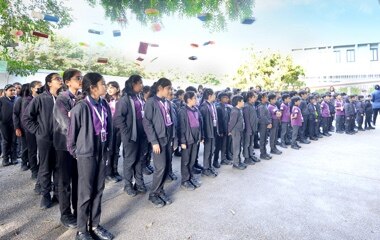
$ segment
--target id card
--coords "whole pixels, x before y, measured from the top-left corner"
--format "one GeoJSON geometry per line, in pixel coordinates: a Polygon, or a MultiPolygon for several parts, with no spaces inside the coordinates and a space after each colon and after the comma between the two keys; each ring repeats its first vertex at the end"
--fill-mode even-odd
{"type": "Polygon", "coordinates": [[[143,119],[144,117],[144,111],[142,109],[141,113],[143,119]]]}
{"type": "Polygon", "coordinates": [[[216,127],[217,126],[217,122],[215,118],[213,121],[213,126],[216,127]]]}
{"type": "Polygon", "coordinates": [[[100,133],[101,137],[101,142],[103,142],[101,143],[106,142],[107,138],[107,134],[104,128],[102,128],[100,133]]]}

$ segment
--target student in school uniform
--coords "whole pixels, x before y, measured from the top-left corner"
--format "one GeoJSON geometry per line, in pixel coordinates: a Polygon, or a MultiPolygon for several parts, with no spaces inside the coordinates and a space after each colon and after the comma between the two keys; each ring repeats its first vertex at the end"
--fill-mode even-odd
{"type": "MultiPolygon", "coordinates": [[[[143,165],[143,174],[147,175],[151,175],[154,171],[154,169],[152,165],[151,166],[152,154],[152,148],[151,144],[148,144],[147,154],[146,155],[143,165]]],[[[144,86],[140,95],[140,100],[141,98],[144,104],[148,99],[150,95],[150,91],[151,87],[149,86],[144,86]]]]}
{"type": "Polygon", "coordinates": [[[298,146],[297,139],[299,130],[302,126],[302,122],[304,121],[301,109],[299,107],[301,103],[301,98],[297,96],[293,96],[291,100],[293,104],[292,103],[293,106],[291,116],[291,124],[293,129],[292,132],[291,148],[294,149],[298,150],[302,147],[299,145],[298,146]]]}
{"type": "Polygon", "coordinates": [[[335,120],[335,115],[336,111],[335,107],[336,93],[334,92],[330,93],[328,94],[330,94],[330,98],[328,102],[327,103],[329,107],[330,111],[330,116],[328,124],[328,131],[330,132],[334,132],[335,130],[333,124],[334,118],[335,120]]]}
{"type": "MultiPolygon", "coordinates": [[[[171,88],[169,94],[167,98],[168,103],[171,105],[172,113],[172,119],[173,125],[175,130],[177,131],[173,133],[173,136],[171,140],[172,146],[172,152],[175,152],[179,147],[179,142],[178,137],[179,133],[178,124],[178,112],[177,105],[172,102],[174,98],[173,88],[171,88]]],[[[169,182],[176,181],[178,178],[174,172],[173,171],[172,163],[173,157],[173,153],[171,156],[170,162],[168,166],[168,170],[169,172],[167,176],[166,181],[169,182]]]]}
{"type": "Polygon", "coordinates": [[[272,93],[271,92],[268,96],[269,105],[268,106],[268,110],[271,117],[272,126],[270,130],[270,146],[271,150],[270,153],[273,154],[277,155],[281,155],[282,153],[281,151],[277,149],[276,144],[278,137],[278,129],[280,125],[281,111],[277,108],[276,103],[276,95],[272,93]]]}
{"type": "Polygon", "coordinates": [[[302,126],[299,130],[300,143],[305,144],[310,144],[310,142],[308,139],[308,132],[307,134],[308,128],[308,121],[305,121],[309,118],[309,114],[310,114],[307,107],[307,102],[308,94],[306,91],[302,90],[299,93],[300,98],[301,96],[301,103],[299,107],[301,110],[303,119],[305,119],[306,120],[302,122],[302,126]]]}
{"type": "Polygon", "coordinates": [[[98,73],[91,72],[84,75],[82,82],[82,94],[70,112],[70,123],[67,136],[67,143],[68,149],[72,156],[77,159],[78,173],[77,232],[76,239],[93,239],[92,236],[105,240],[115,238],[112,234],[100,225],[101,211],[101,201],[105,185],[107,158],[107,152],[112,136],[112,116],[110,108],[106,100],[100,98],[106,94],[106,85],[102,75],[98,73]]]}
{"type": "Polygon", "coordinates": [[[357,115],[356,116],[356,120],[358,128],[358,131],[365,131],[365,128],[364,130],[363,126],[365,111],[364,95],[360,95],[357,97],[357,101],[355,103],[355,107],[357,115]]]}
{"type": "Polygon", "coordinates": [[[114,118],[115,127],[120,131],[124,154],[123,169],[124,177],[125,181],[124,190],[128,195],[134,197],[139,193],[143,194],[147,192],[143,177],[143,171],[144,163],[148,149],[148,143],[143,126],[144,110],[144,103],[140,97],[139,93],[141,92],[143,84],[142,77],[138,75],[132,75],[125,83],[125,87],[123,91],[123,96],[117,103],[114,118]]]}
{"type": "Polygon", "coordinates": [[[227,105],[230,101],[228,93],[224,92],[220,92],[218,95],[219,102],[216,105],[217,116],[218,120],[219,134],[217,137],[216,142],[214,154],[213,166],[217,168],[221,165],[231,165],[232,163],[231,161],[227,159],[227,154],[228,148],[227,150],[228,134],[228,126],[229,116],[228,109],[227,105]],[[221,161],[219,164],[219,152],[221,157],[221,161]]]}
{"type": "MultiPolygon", "coordinates": [[[[110,144],[108,163],[106,173],[106,180],[112,182],[117,183],[123,179],[119,173],[118,170],[119,157],[121,142],[121,138],[120,133],[118,128],[113,123],[113,129],[112,140],[110,144]]],[[[110,107],[113,120],[115,115],[116,105],[120,98],[121,92],[118,82],[114,81],[107,82],[107,93],[105,99],[110,107]]]]}
{"type": "Polygon", "coordinates": [[[203,176],[212,177],[216,177],[218,174],[214,167],[211,164],[212,159],[215,145],[216,136],[219,134],[218,129],[218,122],[216,109],[214,103],[215,99],[215,95],[212,89],[208,88],[203,89],[203,94],[200,107],[199,109],[201,113],[203,120],[204,142],[204,154],[203,158],[204,161],[202,173],[203,176]]]}
{"type": "Polygon", "coordinates": [[[365,128],[366,130],[370,130],[375,129],[372,125],[372,121],[373,109],[371,100],[372,96],[373,95],[368,95],[364,105],[365,107],[365,128]]]}
{"type": "Polygon", "coordinates": [[[30,88],[30,84],[28,83],[22,85],[20,95],[16,100],[13,109],[13,121],[15,133],[17,138],[20,139],[21,147],[21,160],[22,158],[21,169],[22,171],[26,171],[30,168],[28,156],[28,152],[25,133],[25,130],[22,124],[22,120],[21,118],[23,113],[22,112],[22,102],[26,94],[29,94],[30,88]]]}
{"type": "Polygon", "coordinates": [[[12,164],[17,164],[17,147],[15,139],[16,139],[16,135],[14,130],[13,115],[13,108],[15,103],[16,93],[15,87],[11,84],[7,84],[4,88],[5,96],[0,98],[0,128],[2,136],[2,153],[3,159],[2,166],[8,166],[12,164]]]}
{"type": "Polygon", "coordinates": [[[181,183],[181,188],[188,190],[195,190],[193,189],[198,188],[202,185],[195,177],[192,170],[193,169],[198,151],[198,143],[203,141],[203,136],[202,119],[201,114],[196,107],[197,101],[197,97],[195,92],[191,91],[184,94],[184,102],[186,105],[181,107],[178,114],[179,122],[179,141],[181,145],[182,152],[181,157],[181,174],[182,178],[181,183]]]}
{"type": "Polygon", "coordinates": [[[82,75],[80,71],[75,69],[68,69],[63,74],[63,79],[66,91],[61,92],[56,99],[53,109],[53,114],[54,118],[53,125],[54,132],[53,135],[53,142],[56,153],[57,166],[59,206],[61,215],[60,220],[63,226],[70,228],[76,228],[77,224],[77,211],[78,189],[78,172],[76,159],[71,155],[67,149],[67,133],[70,122],[70,110],[74,107],[76,99],[78,96],[78,92],[82,87],[82,75]]]}
{"type": "Polygon", "coordinates": [[[318,117],[318,122],[316,122],[315,127],[315,133],[316,133],[318,138],[323,138],[322,132],[321,131],[322,119],[321,102],[321,98],[319,93],[314,93],[314,94],[316,101],[316,110],[318,117]]]}
{"type": "Polygon", "coordinates": [[[62,79],[60,75],[56,73],[50,73],[45,79],[45,84],[43,92],[32,100],[28,106],[28,110],[25,116],[25,125],[28,131],[36,135],[39,160],[38,181],[41,186],[41,193],[42,197],[40,207],[42,209],[50,208],[54,202],[58,201],[58,180],[57,171],[56,150],[53,143],[53,121],[55,121],[53,117],[53,108],[58,95],[58,91],[63,85],[62,79]],[[54,190],[53,199],[50,194],[51,187],[51,178],[53,174],[54,190]]]}
{"type": "Polygon", "coordinates": [[[329,123],[331,115],[330,113],[330,109],[328,103],[330,99],[330,95],[328,94],[324,94],[321,96],[322,100],[321,106],[322,122],[322,127],[323,131],[322,135],[328,137],[332,135],[329,132],[329,123]]]}
{"type": "MultiPolygon", "coordinates": [[[[26,146],[28,154],[28,160],[31,172],[31,180],[37,180],[39,165],[38,167],[37,152],[37,143],[36,136],[27,130],[25,122],[25,116],[28,111],[28,107],[33,98],[39,95],[38,90],[42,87],[42,83],[39,81],[31,81],[29,90],[24,92],[24,95],[22,100],[21,113],[21,126],[23,127],[26,140],[26,146]]],[[[35,190],[37,194],[40,194],[40,185],[37,181],[35,190]]]]}
{"type": "Polygon", "coordinates": [[[336,128],[336,133],[340,133],[338,134],[344,133],[344,127],[345,119],[344,114],[345,116],[344,107],[344,103],[342,99],[342,95],[340,93],[336,93],[335,107],[336,113],[335,113],[336,115],[335,120],[336,118],[336,123],[335,130],[336,128]]]}
{"type": "MultiPolygon", "coordinates": [[[[243,114],[242,109],[244,106],[244,100],[242,96],[238,95],[234,96],[233,96],[231,101],[233,108],[231,112],[231,114],[228,126],[228,133],[232,138],[233,161],[233,168],[240,170],[242,170],[246,169],[247,165],[241,161],[241,147],[243,132],[245,128],[245,126],[243,114]]],[[[250,160],[250,163],[254,163],[253,161],[251,162],[250,160]]]]}
{"type": "Polygon", "coordinates": [[[287,148],[287,144],[288,146],[290,143],[289,133],[290,131],[290,108],[289,104],[291,100],[291,98],[289,94],[283,94],[282,96],[282,100],[283,100],[280,106],[280,110],[282,114],[281,119],[281,142],[280,146],[283,148],[287,148]]]}
{"type": "Polygon", "coordinates": [[[260,93],[258,96],[258,101],[260,101],[260,104],[257,109],[258,112],[259,124],[258,128],[260,136],[260,158],[264,160],[269,160],[273,157],[267,153],[266,145],[266,143],[268,136],[268,132],[272,127],[272,119],[269,111],[267,106],[268,100],[268,98],[267,93],[263,92],[265,93],[260,93]]]}
{"type": "MultiPolygon", "coordinates": [[[[176,110],[179,111],[182,107],[186,105],[184,101],[184,97],[185,91],[181,89],[179,89],[175,92],[174,96],[175,95],[174,99],[172,101],[173,104],[175,104],[176,110]]],[[[174,152],[174,156],[180,157],[181,155],[181,150],[180,146],[176,148],[174,152]]]]}
{"type": "Polygon", "coordinates": [[[253,91],[249,91],[246,95],[245,100],[245,104],[243,108],[243,114],[245,126],[242,138],[243,140],[243,154],[245,159],[243,163],[254,166],[255,162],[261,162],[255,155],[253,146],[254,144],[254,136],[258,129],[258,118],[255,103],[257,100],[257,95],[253,91]]]}
{"type": "MultiPolygon", "coordinates": [[[[232,165],[232,154],[233,156],[232,149],[232,138],[233,137],[229,136],[227,138],[227,145],[226,150],[227,160],[231,162],[232,165]]],[[[229,100],[227,104],[226,103],[227,111],[227,118],[229,122],[231,112],[233,107],[231,104],[232,94],[232,92],[230,91],[228,92],[227,93],[229,97],[229,100]]]]}
{"type": "Polygon", "coordinates": [[[316,124],[318,124],[318,115],[316,107],[316,101],[315,97],[311,95],[309,98],[308,108],[309,110],[309,118],[306,120],[310,122],[308,123],[310,140],[314,140],[314,141],[318,140],[316,129],[316,124]]]}
{"type": "Polygon", "coordinates": [[[345,113],[345,128],[346,134],[351,135],[355,134],[357,132],[354,130],[355,124],[355,117],[356,113],[355,112],[355,108],[354,104],[356,100],[356,95],[350,95],[348,98],[348,103],[347,101],[344,105],[345,113]]]}
{"type": "Polygon", "coordinates": [[[172,151],[172,140],[176,131],[173,121],[173,111],[170,103],[166,99],[169,95],[171,91],[172,85],[171,81],[165,78],[162,78],[155,82],[151,88],[151,96],[145,104],[144,111],[143,126],[149,142],[152,146],[153,154],[153,160],[155,168],[151,190],[149,197],[149,201],[156,207],[162,207],[171,204],[172,200],[167,196],[164,190],[164,184],[168,174],[172,151]]]}

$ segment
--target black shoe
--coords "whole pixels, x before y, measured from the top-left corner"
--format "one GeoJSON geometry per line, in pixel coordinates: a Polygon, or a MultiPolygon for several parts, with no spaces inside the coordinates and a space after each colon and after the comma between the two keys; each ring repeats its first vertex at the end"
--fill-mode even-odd
{"type": "Polygon", "coordinates": [[[141,184],[143,185],[135,185],[135,189],[137,193],[145,194],[147,192],[147,188],[146,188],[145,184],[141,184]]]}
{"type": "Polygon", "coordinates": [[[148,167],[144,167],[143,170],[143,174],[146,175],[151,175],[153,173],[148,167]]]}
{"type": "Polygon", "coordinates": [[[291,144],[291,142],[285,142],[286,147],[287,146],[290,146],[291,144]]]}
{"type": "Polygon", "coordinates": [[[226,159],[221,161],[221,165],[231,165],[232,163],[232,162],[226,159]]]}
{"type": "Polygon", "coordinates": [[[312,142],[308,141],[310,140],[304,139],[300,141],[300,143],[305,144],[309,144],[312,142]]]}
{"type": "Polygon", "coordinates": [[[374,130],[372,129],[377,129],[375,127],[371,126],[369,126],[369,129],[374,130]]]}
{"type": "Polygon", "coordinates": [[[49,194],[45,196],[42,196],[40,204],[40,209],[42,209],[42,210],[50,208],[52,206],[52,202],[50,194],[49,194]]]}
{"type": "Polygon", "coordinates": [[[161,208],[165,206],[165,203],[159,196],[155,195],[150,195],[148,199],[156,208],[161,208]]]}
{"type": "Polygon", "coordinates": [[[12,164],[8,161],[10,160],[3,160],[2,165],[4,167],[11,165],[12,164]]]}
{"type": "Polygon", "coordinates": [[[174,156],[179,157],[181,157],[181,152],[179,151],[175,151],[174,154],[174,156]]]}
{"type": "Polygon", "coordinates": [[[120,181],[115,177],[116,176],[110,175],[106,177],[106,179],[109,183],[110,182],[116,183],[120,181]]]}
{"type": "Polygon", "coordinates": [[[266,154],[271,160],[272,158],[272,156],[268,154],[266,154]]]}
{"type": "Polygon", "coordinates": [[[70,214],[71,215],[67,215],[61,216],[60,222],[61,220],[62,225],[68,228],[77,228],[77,220],[74,216],[70,214]]]}
{"type": "Polygon", "coordinates": [[[17,165],[18,164],[18,160],[16,159],[12,159],[11,162],[13,165],[17,165]]]}
{"type": "Polygon", "coordinates": [[[197,168],[194,168],[193,166],[192,173],[195,174],[201,174],[202,172],[203,171],[197,168]]]}
{"type": "Polygon", "coordinates": [[[315,137],[310,137],[310,140],[317,141],[319,139],[315,137]]]}
{"type": "Polygon", "coordinates": [[[296,145],[292,145],[291,148],[297,150],[301,149],[296,145]]]}
{"type": "Polygon", "coordinates": [[[78,240],[94,240],[94,239],[89,232],[77,232],[76,237],[75,239],[78,240]]]}
{"type": "Polygon", "coordinates": [[[195,186],[189,181],[186,181],[181,184],[181,188],[187,191],[191,191],[195,190],[195,186]]]}
{"type": "Polygon", "coordinates": [[[280,155],[283,153],[281,151],[277,149],[274,149],[270,151],[271,154],[280,155]]]}
{"type": "Polygon", "coordinates": [[[257,162],[261,162],[261,160],[255,156],[250,157],[251,160],[257,163],[257,162]]]}
{"type": "Polygon", "coordinates": [[[298,143],[297,141],[295,144],[298,148],[302,148],[298,143]]]}
{"type": "Polygon", "coordinates": [[[238,164],[233,164],[233,168],[236,169],[241,170],[245,170],[247,168],[246,165],[244,165],[240,163],[238,164]]]}
{"type": "Polygon", "coordinates": [[[323,133],[322,135],[326,137],[328,137],[332,135],[328,133],[327,133],[323,133]]]}
{"type": "Polygon", "coordinates": [[[355,133],[353,132],[346,132],[347,135],[353,135],[355,133]]]}
{"type": "Polygon", "coordinates": [[[250,165],[255,165],[255,163],[252,159],[248,158],[247,157],[244,161],[245,164],[250,165]]]}
{"type": "Polygon", "coordinates": [[[101,226],[99,225],[95,228],[91,229],[91,231],[98,239],[105,240],[112,240],[114,238],[113,234],[112,234],[101,226]]]}
{"type": "Polygon", "coordinates": [[[41,188],[40,184],[36,183],[35,185],[34,192],[36,195],[40,195],[41,193],[41,188]]]}
{"type": "Polygon", "coordinates": [[[210,170],[215,176],[218,176],[218,171],[217,173],[216,169],[211,167],[210,170]]]}
{"type": "Polygon", "coordinates": [[[36,172],[32,172],[31,177],[32,180],[37,180],[38,173],[36,172]]]}
{"type": "Polygon", "coordinates": [[[213,164],[213,166],[216,168],[220,168],[221,166],[218,160],[216,162],[214,159],[213,164]]]}
{"type": "Polygon", "coordinates": [[[259,144],[255,144],[257,145],[254,145],[254,149],[260,149],[260,145],[259,144]]]}
{"type": "Polygon", "coordinates": [[[195,178],[191,178],[190,181],[194,186],[196,188],[202,187],[201,186],[201,182],[199,181],[195,178]]]}
{"type": "Polygon", "coordinates": [[[268,155],[264,154],[266,155],[260,155],[260,159],[265,160],[270,160],[271,159],[268,155]]]}
{"type": "Polygon", "coordinates": [[[342,131],[336,131],[336,133],[341,134],[345,133],[342,131]]]}
{"type": "Polygon", "coordinates": [[[204,170],[203,166],[202,166],[197,162],[196,164],[195,162],[194,168],[201,169],[199,170],[204,170]]]}
{"type": "Polygon", "coordinates": [[[212,169],[206,169],[202,171],[202,176],[211,177],[211,178],[215,178],[217,175],[214,174],[211,170],[212,169]]]}
{"type": "Polygon", "coordinates": [[[179,178],[172,172],[168,174],[166,180],[166,181],[171,182],[171,181],[175,181],[179,178]]]}
{"type": "Polygon", "coordinates": [[[123,178],[117,171],[114,175],[114,176],[118,181],[118,182],[123,180],[123,178]]]}
{"type": "Polygon", "coordinates": [[[165,205],[169,205],[172,204],[172,200],[166,195],[164,191],[163,191],[159,194],[159,198],[163,199],[161,200],[165,202],[165,205]]]}
{"type": "Polygon", "coordinates": [[[366,131],[362,128],[358,128],[358,131],[366,131]]]}
{"type": "Polygon", "coordinates": [[[126,192],[129,196],[134,197],[138,194],[137,193],[135,189],[129,184],[126,184],[124,187],[124,192],[126,192]]]}
{"type": "Polygon", "coordinates": [[[323,138],[323,136],[324,135],[320,134],[316,137],[321,138],[323,138]]]}
{"type": "Polygon", "coordinates": [[[281,143],[279,146],[283,148],[287,148],[286,144],[285,143],[281,143]]]}
{"type": "Polygon", "coordinates": [[[22,165],[21,163],[21,171],[25,171],[29,170],[29,166],[27,164],[23,163],[22,165]]]}
{"type": "Polygon", "coordinates": [[[51,198],[52,202],[52,206],[59,204],[59,199],[57,195],[53,195],[52,200],[51,198]]]}

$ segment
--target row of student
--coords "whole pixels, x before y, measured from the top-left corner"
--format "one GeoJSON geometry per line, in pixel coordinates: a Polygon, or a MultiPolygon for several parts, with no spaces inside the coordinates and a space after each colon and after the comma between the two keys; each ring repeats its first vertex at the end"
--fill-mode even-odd
{"type": "MultiPolygon", "coordinates": [[[[222,92],[218,94],[218,103],[214,105],[215,95],[212,89],[203,89],[202,98],[199,104],[194,87],[189,87],[185,93],[176,92],[177,100],[171,102],[173,96],[171,82],[167,79],[160,79],[150,88],[144,87],[140,76],[132,76],[126,81],[123,96],[119,97],[120,89],[116,83],[109,83],[108,94],[105,99],[100,97],[106,94],[104,80],[100,74],[88,73],[82,78],[81,72],[76,70],[67,70],[62,77],[67,90],[57,94],[63,85],[62,78],[56,73],[49,74],[46,78],[44,92],[37,96],[38,83],[30,83],[31,96],[24,95],[23,107],[21,115],[23,131],[35,137],[40,159],[37,182],[41,187],[41,208],[51,207],[52,199],[50,194],[51,175],[54,180],[54,197],[60,202],[61,222],[68,227],[78,227],[77,239],[91,239],[91,233],[109,240],[113,235],[99,225],[101,209],[101,199],[106,175],[115,180],[120,179],[117,169],[119,146],[123,143],[123,171],[125,182],[124,190],[131,196],[147,192],[143,178],[144,169],[148,170],[150,156],[152,153],[155,167],[149,200],[158,208],[171,203],[170,198],[165,194],[164,184],[167,179],[173,180],[177,179],[172,170],[172,152],[179,145],[182,150],[181,172],[182,178],[181,188],[192,190],[201,186],[195,175],[201,167],[197,162],[200,142],[204,142],[204,150],[202,176],[216,177],[220,163],[242,170],[260,160],[256,158],[253,150],[254,142],[260,135],[260,158],[268,160],[272,157],[266,151],[267,134],[269,130],[271,153],[281,154],[276,145],[280,126],[284,119],[288,119],[292,126],[292,148],[300,148],[296,141],[298,136],[297,131],[304,125],[300,97],[292,97],[292,112],[277,107],[278,98],[275,94],[257,93],[252,91],[230,98],[230,93],[222,92]],[[243,149],[244,162],[239,158],[243,149]],[[86,225],[90,217],[91,226],[86,225]],[[77,94],[79,89],[83,91],[81,95],[77,94]],[[221,152],[221,162],[219,163],[219,152],[221,152]],[[183,94],[183,100],[178,98],[183,94]]],[[[287,105],[291,99],[285,93],[283,105],[287,105]]],[[[37,152],[28,145],[28,150],[37,152]]]]}

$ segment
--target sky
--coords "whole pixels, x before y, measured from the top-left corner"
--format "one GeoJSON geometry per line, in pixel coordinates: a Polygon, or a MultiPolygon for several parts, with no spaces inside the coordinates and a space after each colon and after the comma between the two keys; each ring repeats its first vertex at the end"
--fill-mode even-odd
{"type": "Polygon", "coordinates": [[[288,53],[294,48],[353,44],[373,42],[380,42],[380,33],[379,29],[380,17],[380,5],[379,0],[256,0],[254,11],[254,16],[257,20],[253,25],[244,25],[239,22],[228,22],[227,31],[211,33],[209,29],[203,27],[201,21],[196,18],[179,18],[175,16],[162,18],[164,25],[160,32],[153,32],[149,26],[143,26],[133,19],[134,15],[128,16],[129,24],[123,29],[117,24],[113,24],[104,17],[104,10],[100,7],[91,8],[84,0],[66,0],[67,4],[73,8],[74,21],[70,26],[57,31],[62,35],[71,39],[76,42],[85,42],[93,46],[98,42],[103,42],[107,46],[98,48],[94,55],[100,57],[109,53],[114,53],[123,56],[126,61],[133,61],[140,56],[145,59],[142,65],[149,71],[158,71],[170,69],[177,69],[182,72],[193,73],[211,73],[219,75],[233,75],[239,66],[246,61],[249,55],[246,49],[252,47],[257,50],[270,50],[288,53]],[[140,41],[159,44],[160,48],[148,48],[148,55],[139,55],[137,51],[140,41]],[[191,47],[190,43],[197,43],[201,45],[208,41],[215,41],[216,44],[196,49],[191,47]],[[95,29],[104,31],[104,35],[96,35],[88,33],[88,29],[95,29]],[[122,36],[117,38],[112,36],[112,30],[121,30],[122,36]],[[191,56],[197,56],[199,60],[193,61],[187,60],[191,56]],[[157,57],[157,61],[149,62],[157,57]]]}

